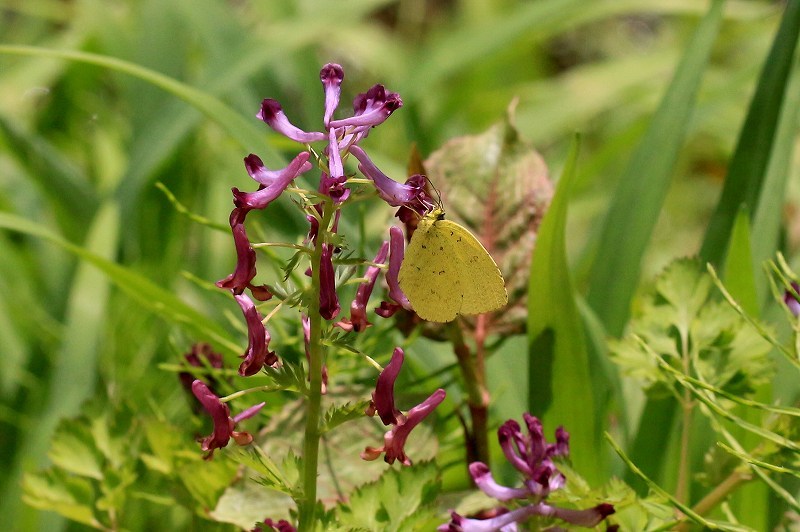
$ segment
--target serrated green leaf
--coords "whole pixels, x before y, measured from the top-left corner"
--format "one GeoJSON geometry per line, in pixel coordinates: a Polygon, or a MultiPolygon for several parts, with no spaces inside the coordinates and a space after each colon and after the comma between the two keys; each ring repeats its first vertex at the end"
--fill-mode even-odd
{"type": "Polygon", "coordinates": [[[289,495],[296,494],[296,481],[299,476],[297,462],[293,460],[294,456],[290,453],[280,468],[259,446],[252,446],[233,450],[229,453],[230,457],[239,463],[246,466],[256,474],[255,480],[264,486],[289,495]]]}
{"type": "Polygon", "coordinates": [[[323,419],[323,423],[321,431],[323,434],[344,423],[353,420],[363,418],[365,410],[369,404],[369,401],[361,401],[359,402],[349,402],[342,405],[336,405],[328,409],[325,413],[323,419]]]}
{"type": "Polygon", "coordinates": [[[95,493],[90,480],[68,475],[57,470],[48,470],[41,474],[25,474],[23,478],[23,502],[37,508],[55,512],[67,518],[101,530],[103,527],[99,520],[95,518],[93,509],[95,497],[95,493]]]}
{"type": "Polygon", "coordinates": [[[210,508],[215,507],[220,496],[230,485],[236,474],[236,464],[230,461],[218,459],[202,461],[198,455],[195,459],[180,465],[175,470],[181,482],[197,503],[197,511],[201,516],[210,508]]]}
{"type": "Polygon", "coordinates": [[[53,437],[48,455],[55,465],[65,471],[99,480],[103,479],[103,471],[102,458],[94,443],[93,437],[89,429],[87,420],[81,419],[77,421],[72,419],[61,421],[53,437]]]}
{"type": "Polygon", "coordinates": [[[391,469],[387,471],[376,481],[359,487],[352,495],[348,503],[339,507],[337,514],[339,523],[350,529],[395,531],[404,530],[416,530],[412,523],[422,523],[435,513],[430,506],[437,490],[437,470],[433,462],[417,463],[412,468],[391,469]]]}
{"type": "Polygon", "coordinates": [[[641,314],[631,321],[630,335],[618,342],[612,342],[611,347],[614,359],[626,373],[645,379],[648,387],[671,386],[672,377],[664,374],[662,368],[651,358],[650,351],[657,353],[662,362],[677,370],[690,361],[693,375],[698,375],[710,384],[731,393],[748,394],[769,379],[771,365],[767,355],[771,346],[725,302],[712,300],[710,291],[713,281],[697,260],[679,259],[668,266],[656,281],[654,291],[647,296],[641,307],[641,314]],[[642,342],[649,348],[643,350],[642,342]]]}

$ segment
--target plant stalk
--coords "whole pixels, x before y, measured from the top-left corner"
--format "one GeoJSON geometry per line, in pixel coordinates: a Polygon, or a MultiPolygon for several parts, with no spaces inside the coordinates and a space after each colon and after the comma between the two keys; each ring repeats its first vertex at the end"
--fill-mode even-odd
{"type": "Polygon", "coordinates": [[[319,311],[321,289],[320,268],[324,239],[323,234],[327,230],[332,214],[331,204],[327,202],[323,204],[322,218],[311,257],[311,269],[312,303],[308,310],[310,323],[309,354],[308,370],[309,374],[309,388],[307,398],[305,434],[304,435],[302,484],[303,497],[299,509],[299,519],[298,530],[302,532],[314,530],[315,524],[316,501],[319,453],[322,388],[322,371],[324,359],[324,350],[322,344],[322,329],[323,321],[319,311]]]}

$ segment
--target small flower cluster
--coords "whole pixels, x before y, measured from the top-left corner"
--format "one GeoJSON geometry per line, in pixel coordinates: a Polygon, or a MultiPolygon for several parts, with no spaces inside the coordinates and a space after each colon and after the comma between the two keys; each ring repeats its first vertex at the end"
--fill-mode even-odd
{"type": "MultiPolygon", "coordinates": [[[[252,284],[257,272],[255,251],[247,235],[244,221],[251,211],[264,209],[282,194],[297,177],[313,168],[312,156],[322,172],[316,194],[328,197],[327,201],[304,207],[310,228],[304,242],[310,257],[313,248],[320,250],[318,267],[319,293],[318,308],[308,308],[307,313],[318,312],[323,319],[333,321],[340,315],[341,307],[336,289],[334,258],[337,248],[333,235],[337,232],[341,206],[352,196],[343,165],[350,154],[357,160],[359,171],[374,185],[377,195],[389,205],[400,208],[398,215],[402,220],[413,212],[422,215],[433,209],[433,202],[426,192],[424,176],[416,175],[401,184],[382,173],[358,144],[403,104],[400,96],[378,84],[354,98],[352,117],[337,120],[332,117],[338,106],[345,72],[338,64],[326,64],[319,73],[326,97],[323,119],[324,131],[306,132],[292,124],[277,101],[265,98],[256,116],[277,132],[306,146],[285,168],[269,170],[257,155],[251,154],[244,158],[245,170],[259,186],[255,192],[246,192],[232,188],[234,208],[229,218],[237,259],[234,271],[216,283],[219,288],[230,291],[240,308],[247,324],[249,343],[239,367],[239,375],[253,376],[266,366],[277,367],[280,363],[277,355],[269,349],[271,337],[253,299],[267,302],[273,295],[267,286],[252,284]],[[327,142],[321,157],[308,145],[314,142],[327,142]],[[334,212],[324,210],[332,206],[334,212]]],[[[383,301],[375,311],[380,317],[389,317],[401,308],[411,308],[397,281],[405,246],[403,230],[392,226],[389,241],[383,243],[369,266],[350,306],[350,316],[340,318],[333,325],[348,331],[361,332],[371,325],[367,317],[367,305],[380,272],[384,270],[390,301],[383,301]]],[[[444,390],[437,390],[430,398],[404,415],[392,408],[391,415],[381,414],[382,422],[393,427],[386,435],[384,447],[377,449],[368,448],[361,456],[372,460],[385,451],[387,462],[411,463],[402,449],[409,432],[444,399],[444,390]]],[[[215,448],[224,447],[232,436],[239,443],[248,439],[233,431],[235,423],[254,414],[261,406],[251,408],[231,419],[226,405],[200,380],[192,382],[192,390],[214,420],[214,433],[202,441],[203,449],[211,454],[215,448]]],[[[396,350],[391,362],[378,379],[378,389],[374,395],[375,406],[380,413],[387,401],[393,402],[391,390],[402,363],[402,350],[396,350]]],[[[310,357],[311,326],[308,314],[303,314],[301,320],[306,346],[306,356],[310,357]]],[[[324,394],[327,383],[327,368],[322,365],[322,390],[324,394]]]]}
{"type": "Polygon", "coordinates": [[[366,415],[373,416],[376,412],[384,425],[393,427],[384,435],[384,445],[379,448],[367,447],[361,454],[362,459],[370,461],[376,459],[383,453],[385,462],[393,464],[395,460],[399,460],[401,464],[408,466],[413,464],[405,453],[404,446],[410,432],[417,425],[435,409],[444,399],[446,395],[445,390],[438,389],[420,404],[409,410],[407,415],[403,415],[395,406],[394,395],[394,385],[404,360],[404,351],[398,347],[394,351],[390,362],[380,374],[366,415]]]}
{"type": "Polygon", "coordinates": [[[505,532],[517,530],[516,524],[535,516],[559,519],[578,526],[593,527],[615,511],[613,505],[605,503],[583,510],[578,510],[558,507],[545,502],[550,493],[564,487],[566,479],[553,462],[553,457],[566,457],[569,453],[569,434],[560,426],[556,431],[556,443],[547,443],[544,435],[542,425],[538,418],[526,413],[523,417],[527,427],[528,435],[523,434],[520,425],[514,420],[507,421],[498,429],[498,438],[506,459],[523,475],[523,486],[518,488],[509,487],[498,484],[493,478],[490,470],[486,464],[474,461],[469,467],[470,473],[476,485],[489,496],[501,501],[526,501],[525,505],[512,510],[503,508],[500,514],[488,519],[471,519],[452,512],[450,522],[439,527],[440,532],[477,532],[501,530],[505,532]]]}

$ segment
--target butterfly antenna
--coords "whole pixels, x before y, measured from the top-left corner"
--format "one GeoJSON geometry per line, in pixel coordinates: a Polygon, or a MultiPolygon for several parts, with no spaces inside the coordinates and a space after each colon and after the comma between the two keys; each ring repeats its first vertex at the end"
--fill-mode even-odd
{"type": "Polygon", "coordinates": [[[428,183],[435,193],[437,198],[436,201],[435,205],[441,209],[444,210],[440,192],[433,183],[426,175],[425,178],[427,182],[428,183]]]}

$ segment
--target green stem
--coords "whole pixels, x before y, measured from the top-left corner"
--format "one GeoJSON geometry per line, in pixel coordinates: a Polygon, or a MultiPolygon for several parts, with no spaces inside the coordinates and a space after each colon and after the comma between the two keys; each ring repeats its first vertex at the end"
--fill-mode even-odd
{"type": "Polygon", "coordinates": [[[467,431],[465,435],[468,463],[475,461],[480,461],[489,464],[488,424],[488,414],[489,394],[485,384],[485,375],[481,362],[476,359],[465,341],[462,330],[454,321],[448,328],[448,334],[457,358],[467,396],[467,401],[470,412],[471,427],[467,426],[467,431]]]}
{"type": "MultiPolygon", "coordinates": [[[[686,387],[683,392],[683,396],[681,404],[682,420],[679,457],[678,476],[675,494],[676,499],[683,503],[687,503],[689,499],[690,463],[690,448],[693,404],[690,390],[686,387]]],[[[688,334],[688,330],[681,331],[682,366],[684,374],[689,376],[691,368],[691,361],[689,349],[688,334]]]]}
{"type": "Polygon", "coordinates": [[[323,234],[327,230],[332,214],[331,203],[324,202],[322,218],[311,258],[312,303],[308,310],[310,323],[309,354],[308,370],[309,374],[309,388],[307,400],[305,433],[304,437],[302,486],[303,494],[299,509],[299,532],[308,531],[315,529],[315,519],[320,433],[321,402],[322,394],[322,370],[324,358],[324,350],[321,342],[323,321],[319,311],[319,305],[321,289],[320,276],[320,265],[324,241],[323,234]]]}

